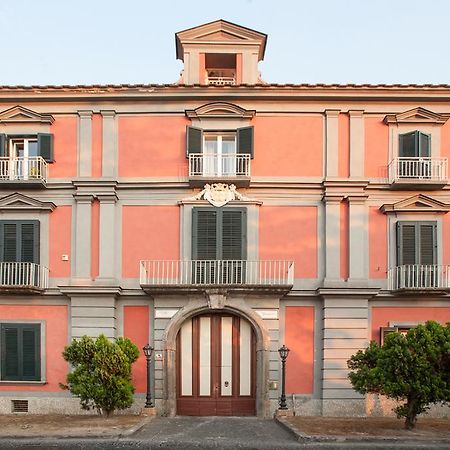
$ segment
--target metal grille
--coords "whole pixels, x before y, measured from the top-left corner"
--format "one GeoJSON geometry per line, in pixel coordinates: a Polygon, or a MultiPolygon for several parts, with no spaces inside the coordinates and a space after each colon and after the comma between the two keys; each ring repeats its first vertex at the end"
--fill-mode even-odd
{"type": "Polygon", "coordinates": [[[28,413],[28,400],[13,400],[11,401],[12,413],[28,413]]]}

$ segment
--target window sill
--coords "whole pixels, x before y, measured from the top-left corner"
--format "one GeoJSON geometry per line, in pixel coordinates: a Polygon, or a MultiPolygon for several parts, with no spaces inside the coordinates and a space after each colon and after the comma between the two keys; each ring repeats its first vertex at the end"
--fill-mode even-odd
{"type": "Polygon", "coordinates": [[[20,386],[27,385],[43,385],[47,384],[47,381],[46,380],[42,381],[31,381],[11,380],[0,380],[0,385],[22,385],[20,386]]]}

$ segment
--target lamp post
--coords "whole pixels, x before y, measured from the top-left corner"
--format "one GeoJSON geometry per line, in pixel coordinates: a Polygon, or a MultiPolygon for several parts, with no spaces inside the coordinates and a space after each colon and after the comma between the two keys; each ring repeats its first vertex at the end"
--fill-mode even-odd
{"type": "Polygon", "coordinates": [[[283,346],[278,349],[278,352],[280,356],[282,365],[282,374],[281,395],[279,403],[279,410],[287,410],[286,398],[285,389],[285,374],[286,360],[288,356],[290,350],[283,343],[283,346]]]}
{"type": "Polygon", "coordinates": [[[145,408],[153,408],[154,406],[152,402],[151,393],[151,374],[151,357],[154,349],[148,344],[147,344],[143,347],[143,351],[145,355],[147,363],[147,386],[146,399],[145,408]]]}

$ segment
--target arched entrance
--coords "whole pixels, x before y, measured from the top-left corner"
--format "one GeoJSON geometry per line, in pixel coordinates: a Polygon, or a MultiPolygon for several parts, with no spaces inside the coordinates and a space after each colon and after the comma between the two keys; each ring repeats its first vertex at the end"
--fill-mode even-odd
{"type": "Polygon", "coordinates": [[[269,387],[269,365],[270,343],[269,334],[260,316],[242,299],[230,299],[226,295],[209,293],[205,298],[191,299],[167,324],[163,339],[164,356],[162,369],[163,393],[161,413],[170,416],[178,415],[177,406],[177,398],[178,386],[182,380],[177,379],[177,339],[179,332],[185,321],[194,317],[214,313],[239,317],[249,323],[254,334],[255,346],[254,354],[255,358],[255,372],[254,376],[255,382],[255,411],[257,416],[266,418],[270,416],[269,387]]]}
{"type": "Polygon", "coordinates": [[[176,363],[177,377],[177,414],[182,415],[207,416],[241,416],[256,415],[256,339],[252,326],[246,319],[230,313],[220,312],[209,312],[187,319],[182,325],[177,337],[177,359],[176,363]]]}

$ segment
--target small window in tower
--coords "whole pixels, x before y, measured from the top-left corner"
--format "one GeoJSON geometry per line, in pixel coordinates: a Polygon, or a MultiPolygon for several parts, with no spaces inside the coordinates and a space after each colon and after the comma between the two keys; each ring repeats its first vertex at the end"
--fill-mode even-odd
{"type": "Polygon", "coordinates": [[[236,85],[236,54],[216,53],[210,53],[205,55],[205,72],[206,70],[205,78],[207,84],[218,85],[236,85]]]}

